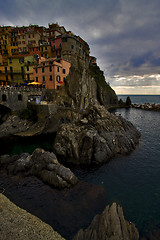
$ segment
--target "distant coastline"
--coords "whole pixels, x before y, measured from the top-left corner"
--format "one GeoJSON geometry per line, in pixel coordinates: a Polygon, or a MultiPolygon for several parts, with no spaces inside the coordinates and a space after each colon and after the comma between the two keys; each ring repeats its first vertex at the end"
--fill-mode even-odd
{"type": "Polygon", "coordinates": [[[129,95],[125,94],[127,95],[116,95],[118,96],[118,100],[122,99],[125,102],[128,95],[130,98],[132,103],[135,104],[142,104],[146,103],[155,104],[160,104],[160,95],[129,95]]]}

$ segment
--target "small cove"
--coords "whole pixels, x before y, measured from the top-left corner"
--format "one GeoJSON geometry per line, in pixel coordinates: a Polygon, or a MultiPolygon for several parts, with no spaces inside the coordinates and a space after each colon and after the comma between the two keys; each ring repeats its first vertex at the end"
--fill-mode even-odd
{"type": "MultiPolygon", "coordinates": [[[[106,205],[115,201],[123,207],[125,218],[129,221],[133,221],[141,232],[146,232],[160,226],[160,189],[159,185],[160,177],[160,130],[159,121],[160,113],[140,110],[141,109],[118,109],[114,111],[130,121],[138,128],[142,135],[139,144],[133,153],[128,155],[116,157],[109,162],[100,167],[87,169],[75,168],[72,169],[84,184],[70,191],[60,192],[44,184],[35,178],[27,178],[23,180],[17,178],[0,175],[0,187],[6,188],[5,194],[12,200],[20,206],[38,216],[43,220],[48,223],[68,239],[77,231],[78,227],[86,227],[94,215],[102,211],[106,205]],[[60,207],[64,206],[63,211],[60,207]],[[64,218],[64,215],[69,216],[64,218]]],[[[28,138],[22,143],[15,141],[16,151],[20,152],[28,151],[32,152],[32,148],[39,147],[43,147],[47,150],[51,149],[53,139],[51,137],[45,140],[44,135],[43,138],[35,138],[32,143],[28,138]],[[47,144],[42,146],[41,144],[47,144]]]]}

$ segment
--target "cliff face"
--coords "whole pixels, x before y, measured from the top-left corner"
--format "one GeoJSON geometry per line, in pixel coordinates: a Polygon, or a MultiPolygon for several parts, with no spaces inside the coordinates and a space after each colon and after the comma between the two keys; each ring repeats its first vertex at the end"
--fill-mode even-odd
{"type": "Polygon", "coordinates": [[[133,223],[130,223],[125,220],[124,217],[122,208],[115,203],[114,203],[110,206],[112,207],[107,206],[101,215],[96,215],[88,228],[84,230],[82,228],[73,239],[74,240],[137,240],[139,239],[139,235],[138,231],[133,223]]]}
{"type": "Polygon", "coordinates": [[[117,104],[118,100],[116,95],[112,88],[106,83],[105,78],[102,71],[101,72],[98,66],[89,65],[86,60],[85,61],[73,55],[70,59],[72,65],[69,76],[67,77],[65,86],[60,93],[61,97],[61,100],[63,97],[64,103],[71,105],[73,107],[77,108],[82,109],[86,108],[89,104],[90,103],[97,104],[97,103],[105,106],[109,104],[117,104]]]}

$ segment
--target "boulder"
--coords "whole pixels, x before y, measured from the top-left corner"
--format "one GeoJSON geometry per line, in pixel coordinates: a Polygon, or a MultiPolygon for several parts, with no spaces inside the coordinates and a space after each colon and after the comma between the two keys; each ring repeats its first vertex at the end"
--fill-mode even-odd
{"type": "Polygon", "coordinates": [[[64,161],[70,162],[78,165],[81,164],[101,164],[108,161],[109,159],[117,154],[125,154],[131,152],[135,148],[139,141],[140,135],[139,131],[129,122],[121,117],[115,116],[107,111],[104,107],[100,106],[90,106],[82,113],[82,119],[71,123],[63,124],[61,126],[57,133],[53,148],[58,158],[64,161]]]}
{"type": "Polygon", "coordinates": [[[138,231],[133,223],[129,222],[126,221],[124,217],[122,208],[114,202],[111,206],[107,206],[101,215],[96,215],[92,221],[89,227],[85,230],[81,229],[78,232],[73,238],[73,240],[139,240],[139,235],[138,231]]]}
{"type": "Polygon", "coordinates": [[[35,176],[39,178],[46,183],[50,184],[54,187],[62,189],[63,188],[74,186],[78,181],[77,177],[74,175],[70,169],[65,167],[61,164],[58,161],[55,154],[52,151],[51,153],[46,151],[42,149],[36,148],[32,155],[28,154],[29,153],[24,153],[19,156],[17,155],[12,156],[6,155],[2,155],[0,158],[0,165],[1,169],[9,174],[14,175],[28,176],[29,175],[35,176]]]}

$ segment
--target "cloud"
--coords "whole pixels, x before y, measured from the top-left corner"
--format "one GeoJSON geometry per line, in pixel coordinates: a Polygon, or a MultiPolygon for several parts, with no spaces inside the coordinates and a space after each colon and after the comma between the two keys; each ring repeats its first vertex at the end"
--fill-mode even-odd
{"type": "Polygon", "coordinates": [[[57,22],[61,25],[65,26],[67,30],[71,30],[75,34],[80,36],[89,43],[91,50],[91,54],[98,58],[98,63],[105,74],[107,82],[109,81],[112,86],[118,86],[115,84],[126,84],[126,86],[131,86],[131,84],[137,86],[138,82],[140,87],[140,81],[130,77],[136,75],[143,78],[143,81],[141,78],[141,84],[148,84],[153,85],[153,83],[159,85],[159,80],[156,78],[149,78],[150,75],[158,75],[160,63],[159,50],[159,45],[160,33],[159,28],[160,24],[159,11],[159,0],[149,1],[151,0],[111,0],[101,0],[97,1],[93,0],[83,0],[79,1],[71,0],[57,0],[59,1],[51,0],[27,0],[0,0],[1,7],[0,10],[0,25],[22,25],[37,24],[47,26],[48,23],[57,22]],[[115,80],[115,75],[119,75],[122,79],[120,82],[115,80]],[[127,79],[124,81],[123,76],[127,79]]]}

